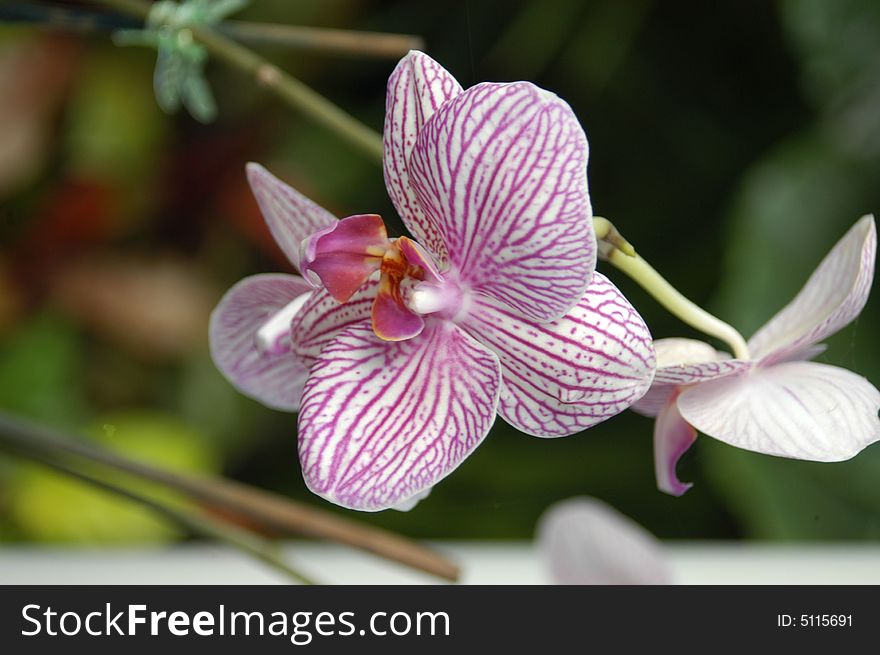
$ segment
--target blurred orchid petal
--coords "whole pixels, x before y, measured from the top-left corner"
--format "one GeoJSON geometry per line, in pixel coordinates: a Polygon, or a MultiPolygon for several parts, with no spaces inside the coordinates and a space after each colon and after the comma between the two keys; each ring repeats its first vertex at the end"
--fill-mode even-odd
{"type": "Polygon", "coordinates": [[[672,577],[660,542],[645,529],[610,506],[594,498],[576,497],[552,505],[540,519],[537,530],[537,544],[539,551],[549,567],[552,579],[556,584],[581,585],[647,585],[670,584],[672,577]]]}

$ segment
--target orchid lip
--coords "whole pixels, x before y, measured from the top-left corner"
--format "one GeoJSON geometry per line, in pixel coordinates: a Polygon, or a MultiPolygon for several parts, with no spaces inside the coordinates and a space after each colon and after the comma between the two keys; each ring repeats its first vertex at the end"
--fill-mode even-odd
{"type": "Polygon", "coordinates": [[[272,315],[257,331],[255,337],[255,344],[259,352],[265,355],[280,355],[290,350],[289,338],[291,321],[299,312],[311,296],[313,292],[307,292],[298,296],[280,310],[272,315]]]}

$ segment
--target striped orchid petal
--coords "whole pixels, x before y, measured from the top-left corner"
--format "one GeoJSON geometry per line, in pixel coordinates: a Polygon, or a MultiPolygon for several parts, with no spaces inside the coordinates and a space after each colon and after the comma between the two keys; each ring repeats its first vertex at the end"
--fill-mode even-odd
{"type": "Polygon", "coordinates": [[[694,442],[697,436],[696,430],[682,418],[677,406],[676,399],[679,392],[675,391],[659,412],[656,419],[654,429],[654,451],[655,473],[658,488],[665,493],[676,496],[681,496],[691,487],[693,483],[683,483],[678,479],[676,471],[678,461],[694,442]]]}
{"type": "Polygon", "coordinates": [[[747,361],[730,359],[729,355],[715,350],[711,345],[698,340],[679,338],[657,339],[654,343],[657,359],[657,370],[650,390],[630,409],[646,416],[657,416],[679,386],[742,373],[751,366],[747,361]]]}
{"type": "Polygon", "coordinates": [[[442,265],[447,262],[447,254],[442,239],[426,216],[411,185],[408,171],[410,155],[415,145],[417,135],[425,123],[441,105],[462,92],[461,86],[441,65],[422,52],[412,51],[399,62],[389,79],[387,90],[384,132],[384,172],[386,185],[393,204],[409,230],[417,240],[426,246],[442,265]]]}
{"type": "Polygon", "coordinates": [[[343,506],[368,511],[407,506],[406,501],[428,489],[455,469],[482,441],[494,421],[500,386],[500,373],[497,357],[461,330],[447,321],[429,320],[419,338],[397,342],[380,341],[366,321],[348,326],[326,347],[311,370],[303,396],[299,420],[299,452],[305,480],[311,491],[343,506]]]}
{"type": "Polygon", "coordinates": [[[290,351],[290,319],[308,299],[311,287],[303,278],[280,274],[266,274],[245,278],[228,291],[212,313],[209,332],[212,358],[220,371],[240,392],[270,407],[284,411],[297,411],[302,391],[308,372],[306,363],[290,351]]]}
{"type": "Polygon", "coordinates": [[[295,269],[300,270],[301,246],[304,239],[315,232],[333,225],[337,220],[335,216],[271,174],[259,164],[249,163],[246,167],[247,176],[251,187],[265,220],[274,238],[295,269]]]}
{"type": "Polygon", "coordinates": [[[488,298],[476,298],[465,328],[497,354],[501,362],[503,381],[499,412],[504,419],[523,432],[540,437],[557,437],[571,435],[623,411],[644,394],[651,382],[655,363],[650,333],[640,316],[613,284],[601,274],[595,272],[591,285],[578,304],[563,318],[547,323],[535,323],[522,320],[516,312],[488,298]]]}
{"type": "Polygon", "coordinates": [[[845,369],[818,363],[797,361],[754,369],[747,374],[714,380],[683,389],[677,401],[678,409],[685,420],[702,432],[736,447],[765,454],[817,461],[839,461],[851,458],[867,446],[880,439],[880,392],[864,378],[845,369]]]}
{"type": "Polygon", "coordinates": [[[876,252],[876,230],[873,216],[868,215],[861,218],[834,247],[821,263],[797,296],[752,337],[749,343],[753,358],[767,364],[790,359],[801,351],[838,331],[859,315],[867,300],[873,278],[876,252]]]}
{"type": "Polygon", "coordinates": [[[316,289],[291,323],[291,339],[294,353],[310,366],[316,361],[325,347],[334,340],[341,330],[353,324],[362,322],[370,319],[372,307],[378,286],[378,279],[374,276],[353,295],[346,303],[339,303],[324,289],[316,289]]]}
{"type": "Polygon", "coordinates": [[[525,82],[506,84],[483,83],[473,87],[440,106],[419,132],[410,160],[409,175],[430,226],[424,232],[442,237],[451,264],[459,271],[465,284],[512,307],[522,316],[541,322],[560,318],[581,299],[596,264],[596,247],[586,173],[588,149],[585,135],[570,107],[556,96],[525,82]]]}
{"type": "Polygon", "coordinates": [[[537,545],[549,567],[552,578],[557,584],[582,585],[645,585],[670,584],[672,577],[661,544],[655,537],[642,527],[610,506],[596,499],[585,497],[577,497],[560,502],[550,507],[540,519],[537,531],[537,545]]]}

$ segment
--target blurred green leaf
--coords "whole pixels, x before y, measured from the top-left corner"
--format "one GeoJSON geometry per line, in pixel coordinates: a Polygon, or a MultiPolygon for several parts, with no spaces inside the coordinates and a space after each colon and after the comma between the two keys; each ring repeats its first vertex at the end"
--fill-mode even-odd
{"type": "MultiPolygon", "coordinates": [[[[85,543],[134,543],[163,542],[180,536],[179,530],[156,516],[149,509],[56,472],[31,464],[21,467],[10,483],[10,513],[19,530],[28,538],[46,542],[85,543]]],[[[219,469],[217,459],[202,436],[175,418],[144,412],[129,412],[108,415],[88,429],[91,437],[104,446],[138,460],[185,472],[214,473],[219,469]]],[[[122,486],[169,503],[180,502],[174,494],[145,483],[124,481],[122,486]]],[[[95,474],[102,479],[115,482],[120,476],[95,474]]]]}
{"type": "Polygon", "coordinates": [[[53,314],[43,314],[21,324],[16,333],[0,345],[0,405],[3,409],[60,427],[70,427],[81,422],[85,414],[85,402],[80,381],[82,359],[78,333],[68,324],[53,314]]]}

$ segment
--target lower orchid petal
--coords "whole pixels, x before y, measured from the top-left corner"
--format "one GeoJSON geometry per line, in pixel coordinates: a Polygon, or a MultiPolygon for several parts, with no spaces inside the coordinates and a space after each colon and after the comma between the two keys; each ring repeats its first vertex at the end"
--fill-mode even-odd
{"type": "Polygon", "coordinates": [[[347,508],[374,511],[400,506],[447,476],[482,442],[494,421],[500,388],[499,362],[495,355],[457,327],[446,321],[429,320],[419,337],[401,342],[383,342],[373,332],[368,320],[348,326],[329,343],[312,368],[304,393],[299,418],[299,449],[304,478],[311,491],[347,508]]]}
{"type": "Polygon", "coordinates": [[[231,288],[223,297],[212,314],[210,324],[210,344],[212,357],[219,370],[240,392],[270,407],[285,411],[297,411],[308,371],[307,364],[290,351],[289,327],[272,325],[276,316],[283,316],[293,301],[310,292],[311,286],[299,277],[280,274],[266,274],[246,278],[231,288]],[[273,327],[271,336],[266,335],[266,326],[273,327]]]}
{"type": "Polygon", "coordinates": [[[499,412],[504,419],[523,432],[540,437],[558,437],[574,434],[623,411],[644,394],[651,383],[655,362],[650,333],[642,318],[608,279],[596,272],[587,291],[580,301],[566,316],[553,322],[537,324],[522,320],[520,314],[486,297],[475,297],[465,328],[496,353],[501,361],[503,381],[499,412]]]}
{"type": "Polygon", "coordinates": [[[557,584],[598,585],[638,585],[669,584],[672,577],[660,542],[644,528],[606,504],[588,497],[578,497],[557,503],[546,512],[539,523],[537,539],[538,547],[549,566],[552,577],[557,584]]]}
{"type": "Polygon", "coordinates": [[[677,402],[682,417],[701,432],[734,446],[759,453],[813,461],[842,461],[850,458],[872,443],[880,440],[880,392],[863,377],[842,368],[811,362],[788,362],[769,367],[756,369],[745,375],[714,380],[683,390],[677,402]]]}
{"type": "Polygon", "coordinates": [[[679,411],[674,397],[671,397],[657,415],[654,428],[654,449],[655,473],[658,489],[673,496],[681,496],[691,487],[693,483],[683,483],[677,478],[676,467],[679,460],[695,441],[697,434],[695,429],[683,419],[679,411]]]}

